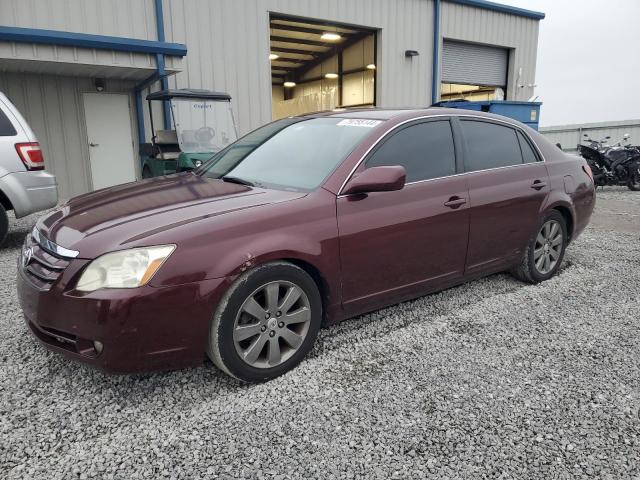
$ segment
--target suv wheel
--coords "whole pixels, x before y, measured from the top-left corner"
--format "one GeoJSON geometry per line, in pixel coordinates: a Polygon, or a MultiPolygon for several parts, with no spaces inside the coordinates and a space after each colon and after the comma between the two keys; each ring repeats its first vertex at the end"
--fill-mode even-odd
{"type": "Polygon", "coordinates": [[[539,227],[529,243],[520,264],[511,272],[516,278],[529,283],[538,283],[546,280],[555,275],[559,268],[564,256],[568,237],[565,219],[558,211],[554,210],[545,215],[540,223],[539,227]]]}
{"type": "Polygon", "coordinates": [[[235,378],[249,382],[268,380],[282,374],[295,367],[304,358],[315,342],[322,318],[322,306],[320,294],[314,280],[302,269],[288,262],[272,262],[256,268],[240,276],[223,297],[214,315],[210,328],[208,355],[217,367],[235,378]]]}
{"type": "Polygon", "coordinates": [[[8,233],[9,226],[8,217],[6,211],[0,203],[0,246],[3,244],[5,240],[8,233]]]}

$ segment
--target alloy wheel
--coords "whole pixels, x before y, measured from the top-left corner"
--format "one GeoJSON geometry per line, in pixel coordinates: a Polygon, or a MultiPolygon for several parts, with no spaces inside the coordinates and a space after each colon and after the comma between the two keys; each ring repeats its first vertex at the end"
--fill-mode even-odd
{"type": "Polygon", "coordinates": [[[561,255],[563,246],[563,231],[559,222],[555,220],[547,220],[542,226],[536,238],[534,249],[534,263],[535,267],[540,274],[545,275],[552,271],[555,267],[561,255]]]}
{"type": "Polygon", "coordinates": [[[309,329],[311,318],[309,298],[302,288],[289,281],[274,281],[262,285],[246,298],[236,316],[233,333],[233,338],[236,351],[246,364],[256,368],[271,368],[279,365],[291,358],[303,343],[309,329]]]}

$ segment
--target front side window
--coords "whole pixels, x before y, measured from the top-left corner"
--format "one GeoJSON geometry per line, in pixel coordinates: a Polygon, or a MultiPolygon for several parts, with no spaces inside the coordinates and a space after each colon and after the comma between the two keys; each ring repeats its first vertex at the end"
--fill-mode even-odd
{"type": "Polygon", "coordinates": [[[325,117],[308,119],[300,118],[286,118],[267,125],[252,132],[231,145],[212,158],[198,173],[209,178],[221,178],[240,182],[261,187],[298,191],[310,191],[319,186],[328,176],[371,131],[380,121],[325,117]]]}
{"type": "Polygon", "coordinates": [[[366,167],[383,166],[394,166],[399,165],[404,167],[407,175],[406,183],[454,175],[456,171],[455,164],[455,154],[452,131],[448,120],[419,123],[405,128],[394,134],[379,147],[366,162],[366,167]]]}
{"type": "Polygon", "coordinates": [[[523,162],[519,143],[514,129],[509,127],[486,122],[467,120],[461,120],[461,126],[468,152],[465,156],[465,165],[466,171],[476,171],[522,164],[523,162]]]}

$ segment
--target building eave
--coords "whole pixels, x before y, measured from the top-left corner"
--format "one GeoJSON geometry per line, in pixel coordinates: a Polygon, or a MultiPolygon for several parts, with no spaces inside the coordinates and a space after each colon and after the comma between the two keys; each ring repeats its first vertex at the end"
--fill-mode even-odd
{"type": "Polygon", "coordinates": [[[484,0],[445,0],[449,2],[462,5],[475,7],[498,12],[505,13],[537,20],[541,20],[545,18],[545,13],[534,11],[484,0]]]}
{"type": "Polygon", "coordinates": [[[0,26],[0,41],[70,46],[74,47],[154,54],[160,54],[184,57],[187,53],[187,47],[183,44],[160,41],[137,39],[132,38],[100,35],[31,28],[0,26]]]}

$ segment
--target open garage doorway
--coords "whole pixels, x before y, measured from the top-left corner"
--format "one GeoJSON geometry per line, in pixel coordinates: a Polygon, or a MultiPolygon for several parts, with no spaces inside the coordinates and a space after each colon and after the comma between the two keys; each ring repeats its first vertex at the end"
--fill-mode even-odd
{"type": "Polygon", "coordinates": [[[449,40],[443,40],[442,62],[441,101],[464,99],[470,101],[499,100],[505,100],[509,59],[509,50],[505,48],[461,42],[449,40]]]}
{"type": "Polygon", "coordinates": [[[344,107],[373,106],[376,102],[376,66],[377,47],[376,30],[319,20],[315,20],[270,14],[270,54],[272,81],[272,118],[276,119],[288,116],[344,107]]]}

